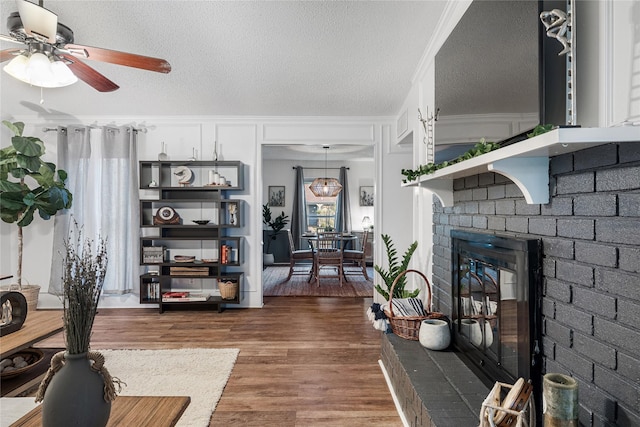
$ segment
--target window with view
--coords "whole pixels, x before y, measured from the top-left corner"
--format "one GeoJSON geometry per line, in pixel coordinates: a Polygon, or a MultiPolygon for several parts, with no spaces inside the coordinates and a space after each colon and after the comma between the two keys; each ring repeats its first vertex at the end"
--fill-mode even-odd
{"type": "Polygon", "coordinates": [[[313,181],[313,179],[305,179],[305,193],[306,203],[307,225],[307,230],[315,233],[319,229],[331,229],[335,228],[336,216],[336,197],[317,197],[310,191],[309,186],[313,181]]]}

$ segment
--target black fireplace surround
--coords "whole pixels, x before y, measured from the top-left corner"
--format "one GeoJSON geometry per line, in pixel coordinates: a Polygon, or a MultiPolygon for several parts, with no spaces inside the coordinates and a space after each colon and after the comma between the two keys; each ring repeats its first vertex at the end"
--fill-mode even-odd
{"type": "Polygon", "coordinates": [[[452,309],[453,343],[461,358],[474,373],[490,388],[496,381],[513,383],[520,377],[533,381],[534,390],[541,390],[541,348],[542,242],[538,239],[527,239],[457,230],[451,230],[452,252],[452,309]]]}

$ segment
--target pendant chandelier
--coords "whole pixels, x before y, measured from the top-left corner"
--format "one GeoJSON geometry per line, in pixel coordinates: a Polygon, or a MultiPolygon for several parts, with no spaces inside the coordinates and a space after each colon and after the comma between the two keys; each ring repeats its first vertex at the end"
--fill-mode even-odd
{"type": "Polygon", "coordinates": [[[317,178],[310,184],[309,188],[312,193],[317,197],[334,197],[338,195],[342,189],[342,186],[337,179],[327,177],[327,155],[329,146],[322,146],[325,150],[325,178],[317,178]]]}

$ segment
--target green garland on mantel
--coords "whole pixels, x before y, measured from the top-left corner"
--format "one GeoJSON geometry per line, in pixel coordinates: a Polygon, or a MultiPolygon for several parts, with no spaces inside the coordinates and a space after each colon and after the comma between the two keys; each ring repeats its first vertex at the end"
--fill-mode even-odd
{"type": "MultiPolygon", "coordinates": [[[[402,169],[401,174],[406,177],[402,182],[405,183],[413,181],[423,175],[432,174],[438,170],[461,162],[490,152],[501,147],[500,143],[488,142],[483,137],[479,143],[475,144],[474,147],[464,153],[460,156],[450,161],[445,161],[437,164],[431,163],[420,165],[417,170],[407,169],[402,169]]],[[[531,133],[527,133],[527,137],[530,138],[543,134],[553,129],[553,125],[549,124],[545,125],[539,125],[534,128],[531,133]]]]}

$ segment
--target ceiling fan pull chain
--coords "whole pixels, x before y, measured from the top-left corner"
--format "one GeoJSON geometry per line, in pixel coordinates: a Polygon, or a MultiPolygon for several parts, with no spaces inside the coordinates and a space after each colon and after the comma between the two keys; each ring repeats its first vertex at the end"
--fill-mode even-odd
{"type": "Polygon", "coordinates": [[[41,97],[40,101],[40,105],[43,105],[45,101],[44,102],[44,98],[43,94],[44,88],[42,87],[40,87],[41,97]]]}

